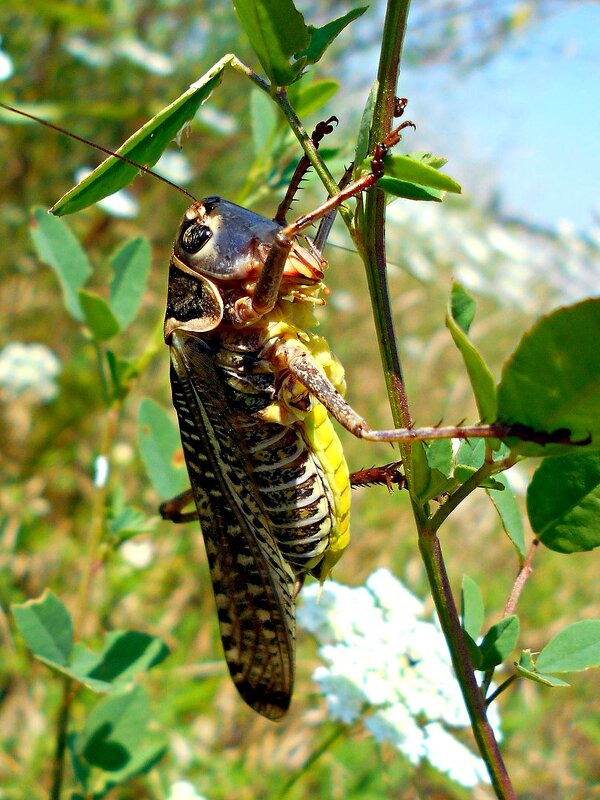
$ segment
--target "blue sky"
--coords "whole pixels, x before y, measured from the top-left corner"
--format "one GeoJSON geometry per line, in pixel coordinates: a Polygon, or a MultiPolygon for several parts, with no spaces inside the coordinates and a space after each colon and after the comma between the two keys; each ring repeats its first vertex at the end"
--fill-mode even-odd
{"type": "Polygon", "coordinates": [[[561,220],[569,220],[582,230],[590,227],[595,214],[600,217],[600,5],[572,7],[528,32],[522,40],[509,46],[489,64],[470,74],[458,76],[446,67],[404,71],[401,76],[400,93],[410,98],[410,117],[418,122],[421,148],[425,137],[431,149],[452,157],[446,170],[462,183],[467,194],[486,196],[493,185],[500,189],[504,210],[551,227],[561,220]],[[440,104],[432,104],[434,98],[441,98],[440,104]]]}

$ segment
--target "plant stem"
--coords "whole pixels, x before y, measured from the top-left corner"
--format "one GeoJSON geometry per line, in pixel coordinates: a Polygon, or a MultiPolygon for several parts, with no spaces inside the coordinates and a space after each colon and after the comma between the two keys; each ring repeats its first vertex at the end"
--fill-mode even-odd
{"type": "MultiPolygon", "coordinates": [[[[435,605],[450,652],[453,665],[469,715],[476,740],[498,798],[512,800],[515,795],[491,727],[487,719],[485,702],[477,683],[448,578],[436,529],[457,504],[478,485],[474,480],[461,488],[439,510],[429,525],[423,504],[411,491],[411,501],[418,531],[419,547],[427,573],[435,605]]],[[[378,338],[394,422],[399,427],[411,427],[411,414],[397,349],[387,285],[384,230],[385,194],[375,187],[367,193],[364,230],[364,252],[378,338]]],[[[371,146],[385,137],[392,125],[400,59],[410,0],[388,0],[378,75],[378,85],[371,136],[371,146]]],[[[410,490],[410,444],[400,445],[410,490]]],[[[482,470],[494,471],[496,465],[484,464],[482,470]]]]}
{"type": "MultiPolygon", "coordinates": [[[[78,638],[88,609],[92,580],[98,560],[97,554],[104,530],[108,489],[108,483],[105,479],[100,486],[95,484],[91,510],[91,522],[88,537],[86,563],[80,580],[77,605],[73,618],[74,640],[78,638]]],[[[53,765],[53,775],[50,796],[51,800],[60,800],[64,775],[64,766],[71,706],[76,693],[76,688],[72,679],[64,678],[62,696],[56,727],[56,744],[53,765]]],[[[116,433],[121,406],[121,402],[116,402],[108,410],[98,456],[108,458],[116,433]]]]}
{"type": "Polygon", "coordinates": [[[540,543],[538,538],[534,538],[531,545],[525,560],[514,583],[509,597],[505,606],[503,616],[507,616],[513,614],[526,582],[533,570],[532,564],[540,543]]]}

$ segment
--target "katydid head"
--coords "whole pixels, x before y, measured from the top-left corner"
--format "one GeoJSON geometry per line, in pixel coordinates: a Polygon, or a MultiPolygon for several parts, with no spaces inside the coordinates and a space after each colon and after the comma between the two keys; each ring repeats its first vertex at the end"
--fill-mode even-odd
{"type": "Polygon", "coordinates": [[[190,206],[186,211],[180,224],[174,245],[173,252],[177,264],[186,272],[224,281],[255,279],[259,273],[266,252],[280,226],[263,216],[216,196],[212,196],[190,206]]]}
{"type": "MultiPolygon", "coordinates": [[[[238,326],[241,322],[236,310],[240,303],[251,304],[258,280],[266,264],[277,233],[283,227],[269,219],[217,196],[211,196],[195,203],[187,209],[181,222],[173,248],[164,336],[167,340],[175,329],[198,333],[211,332],[222,323],[238,326]]],[[[286,259],[277,297],[294,301],[321,302],[314,296],[320,287],[326,262],[310,243],[306,248],[294,239],[286,259]]],[[[253,313],[248,321],[256,321],[263,315],[253,313]]]]}

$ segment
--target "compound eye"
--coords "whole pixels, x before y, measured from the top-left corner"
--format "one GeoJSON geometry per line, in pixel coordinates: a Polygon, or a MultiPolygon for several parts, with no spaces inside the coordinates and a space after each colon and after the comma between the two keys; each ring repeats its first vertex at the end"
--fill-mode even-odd
{"type": "Polygon", "coordinates": [[[185,229],[180,238],[180,245],[185,252],[192,254],[198,253],[211,237],[213,233],[208,226],[194,223],[185,229]]]}

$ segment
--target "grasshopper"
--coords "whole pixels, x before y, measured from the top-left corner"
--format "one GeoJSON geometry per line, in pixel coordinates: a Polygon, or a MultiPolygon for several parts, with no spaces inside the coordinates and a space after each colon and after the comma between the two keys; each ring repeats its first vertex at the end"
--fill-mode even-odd
{"type": "MultiPolygon", "coordinates": [[[[405,483],[395,464],[350,475],[331,417],[358,438],[387,442],[469,436],[506,437],[512,430],[503,424],[374,431],[344,398],[344,371],[323,338],[314,333],[313,306],[322,303],[326,265],[322,252],[335,211],[346,200],[375,185],[383,174],[385,154],[401,139],[401,131],[414,123],[402,122],[371,154],[371,171],[352,181],[348,169],[337,193],[313,211],[288,224],[284,219],[308,162],[301,161],[274,221],[216,196],[194,200],[180,223],[171,255],[164,334],[171,356],[171,387],[191,489],[161,506],[161,516],[176,523],[199,519],[206,547],[225,657],[233,681],[240,695],[255,711],[274,721],[282,717],[290,705],[294,681],[295,601],[307,573],[323,582],[349,543],[350,485],[405,483]],[[314,243],[302,232],[318,220],[322,221],[314,243]],[[184,511],[193,502],[196,511],[184,511]]],[[[130,163],[128,159],[25,112],[1,105],[130,163]]],[[[332,117],[317,127],[312,139],[315,144],[331,129],[332,117]]],[[[135,164],[142,171],[174,185],[145,167],[135,164]]]]}

